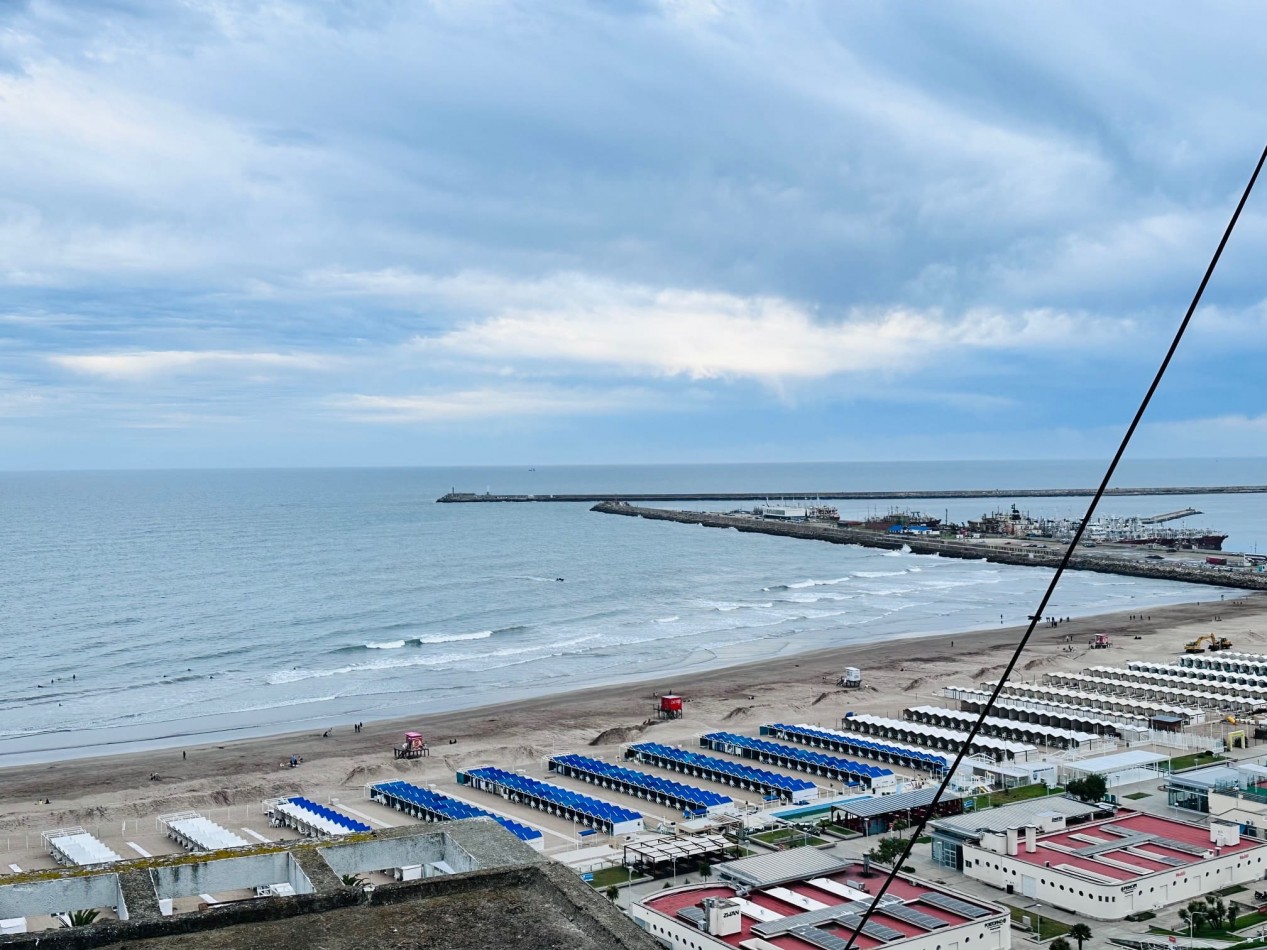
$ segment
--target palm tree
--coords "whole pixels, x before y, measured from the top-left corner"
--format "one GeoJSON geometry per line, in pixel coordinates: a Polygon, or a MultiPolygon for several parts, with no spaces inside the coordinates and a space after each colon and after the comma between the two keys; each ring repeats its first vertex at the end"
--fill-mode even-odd
{"type": "Polygon", "coordinates": [[[619,888],[613,884],[606,889],[606,895],[612,902],[616,901],[619,894],[619,888]]]}
{"type": "Polygon", "coordinates": [[[69,923],[63,922],[64,926],[73,927],[87,926],[95,922],[99,915],[99,911],[93,907],[89,909],[82,909],[71,912],[66,916],[69,923]]]}
{"type": "Polygon", "coordinates": [[[340,879],[344,885],[350,887],[363,888],[367,881],[358,874],[343,874],[340,879]]]}
{"type": "Polygon", "coordinates": [[[1093,935],[1089,927],[1083,923],[1079,923],[1072,926],[1067,935],[1077,941],[1078,946],[1078,950],[1083,950],[1083,945],[1084,941],[1090,939],[1093,935]]]}
{"type": "Polygon", "coordinates": [[[702,879],[706,880],[712,875],[712,867],[710,863],[706,862],[701,862],[698,869],[702,879]]]}
{"type": "Polygon", "coordinates": [[[1058,937],[1049,944],[1049,950],[1072,950],[1070,943],[1062,937],[1058,937]]]}
{"type": "Polygon", "coordinates": [[[1206,908],[1204,915],[1212,928],[1218,928],[1222,926],[1227,910],[1221,896],[1217,894],[1210,894],[1205,897],[1206,908]]]}

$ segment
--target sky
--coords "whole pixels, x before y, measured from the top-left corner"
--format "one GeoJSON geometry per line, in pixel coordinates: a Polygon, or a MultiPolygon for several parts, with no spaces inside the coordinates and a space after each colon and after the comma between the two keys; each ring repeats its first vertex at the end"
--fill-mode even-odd
{"type": "MultiPolygon", "coordinates": [[[[0,5],[0,469],[1090,458],[1111,454],[1177,326],[1267,138],[1267,8],[1255,4],[744,2],[697,0],[325,0],[10,0],[0,5]]],[[[1131,453],[1139,457],[1266,456],[1267,182],[1252,198],[1131,453]]]]}

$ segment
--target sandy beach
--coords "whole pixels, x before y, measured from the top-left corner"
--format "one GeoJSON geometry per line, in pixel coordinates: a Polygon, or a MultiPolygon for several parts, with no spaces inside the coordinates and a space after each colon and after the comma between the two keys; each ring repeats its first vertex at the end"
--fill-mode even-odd
{"type": "MultiPolygon", "coordinates": [[[[255,805],[268,796],[302,793],[315,798],[354,801],[367,781],[395,778],[452,785],[454,769],[484,764],[543,770],[543,758],[554,752],[575,751],[610,757],[625,743],[645,738],[678,743],[717,727],[752,732],[762,723],[776,720],[834,725],[846,709],[898,716],[905,705],[939,700],[941,686],[976,683],[999,676],[1023,629],[1002,627],[973,633],[905,639],[859,647],[816,651],[665,680],[599,688],[398,721],[366,722],[362,732],[339,726],[326,738],[320,730],[222,744],[13,767],[0,772],[0,833],[33,832],[57,826],[140,820],[175,810],[255,805]],[[432,747],[431,757],[412,761],[394,761],[390,747],[407,728],[424,732],[432,747]],[[655,721],[655,694],[672,690],[688,697],[684,719],[655,721]],[[845,666],[861,667],[866,681],[862,690],[845,691],[835,684],[845,666]],[[305,759],[297,770],[284,766],[292,753],[305,759]]],[[[1247,595],[1244,599],[1194,603],[1150,610],[1149,615],[1110,614],[1038,628],[1013,677],[1032,680],[1045,671],[1174,656],[1188,640],[1212,630],[1232,639],[1237,650],[1267,652],[1267,595],[1247,595]],[[1110,650],[1090,651],[1087,640],[1101,631],[1114,638],[1110,650]],[[1071,637],[1075,651],[1066,653],[1066,637],[1071,637]]]]}

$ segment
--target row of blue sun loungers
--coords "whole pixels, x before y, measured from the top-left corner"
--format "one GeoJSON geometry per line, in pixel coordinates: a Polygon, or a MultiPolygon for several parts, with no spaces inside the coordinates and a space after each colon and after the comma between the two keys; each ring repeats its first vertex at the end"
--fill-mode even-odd
{"type": "Polygon", "coordinates": [[[698,817],[734,804],[730,797],[643,772],[610,764],[594,758],[574,754],[554,755],[549,762],[549,769],[565,776],[573,777],[659,804],[681,809],[687,817],[698,817]]]}
{"type": "Polygon", "coordinates": [[[761,734],[812,746],[866,757],[908,768],[937,772],[944,772],[950,762],[945,755],[860,737],[856,735],[804,725],[791,725],[776,723],[760,726],[761,734]]]}
{"type": "Polygon", "coordinates": [[[486,766],[457,772],[457,779],[460,784],[468,784],[485,791],[499,794],[513,802],[518,802],[613,835],[627,834],[643,830],[643,816],[638,812],[557,786],[491,766],[486,766]]]}
{"type": "Polygon", "coordinates": [[[379,782],[370,786],[370,796],[372,800],[404,812],[418,819],[431,822],[482,817],[493,819],[521,840],[539,847],[544,842],[541,831],[430,789],[425,789],[404,781],[379,782]]]}
{"type": "Polygon", "coordinates": [[[759,792],[763,797],[775,797],[785,801],[806,800],[817,797],[818,789],[814,783],[798,777],[790,776],[749,765],[653,742],[645,742],[630,745],[625,753],[627,757],[658,767],[679,772],[747,791],[759,792]]]}
{"type": "Polygon", "coordinates": [[[787,768],[795,769],[837,780],[848,786],[861,786],[868,789],[889,787],[896,784],[896,778],[890,769],[858,762],[779,743],[723,732],[702,735],[700,744],[711,749],[754,759],[787,768]]]}
{"type": "Polygon", "coordinates": [[[274,822],[295,827],[303,833],[321,836],[338,836],[372,831],[369,825],[300,796],[296,796],[268,803],[270,816],[274,822]]]}

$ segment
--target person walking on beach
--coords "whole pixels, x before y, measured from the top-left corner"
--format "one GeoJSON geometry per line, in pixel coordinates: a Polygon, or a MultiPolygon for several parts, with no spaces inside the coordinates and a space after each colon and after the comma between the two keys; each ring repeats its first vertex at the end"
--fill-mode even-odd
{"type": "Polygon", "coordinates": [[[186,750],[182,750],[182,760],[186,760],[187,758],[187,752],[186,750]]]}

